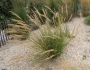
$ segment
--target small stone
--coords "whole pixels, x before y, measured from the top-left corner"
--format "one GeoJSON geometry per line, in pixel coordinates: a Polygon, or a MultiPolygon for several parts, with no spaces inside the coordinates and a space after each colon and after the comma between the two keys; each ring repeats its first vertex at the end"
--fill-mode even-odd
{"type": "Polygon", "coordinates": [[[2,70],[8,70],[4,68],[3,68],[2,70]]]}

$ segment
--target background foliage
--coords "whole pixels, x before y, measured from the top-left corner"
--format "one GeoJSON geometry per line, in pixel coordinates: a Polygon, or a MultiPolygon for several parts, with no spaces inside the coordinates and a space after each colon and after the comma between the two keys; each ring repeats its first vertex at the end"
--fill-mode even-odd
{"type": "Polygon", "coordinates": [[[9,12],[13,7],[12,8],[12,4],[10,0],[0,0],[0,20],[2,20],[6,18],[9,18],[11,16],[9,12]]]}

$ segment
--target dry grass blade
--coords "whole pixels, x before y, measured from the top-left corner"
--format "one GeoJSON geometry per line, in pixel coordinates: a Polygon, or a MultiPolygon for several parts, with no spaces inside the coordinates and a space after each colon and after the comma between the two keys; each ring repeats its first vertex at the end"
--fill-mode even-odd
{"type": "Polygon", "coordinates": [[[69,23],[72,18],[73,14],[72,13],[69,19],[69,23]]]}
{"type": "Polygon", "coordinates": [[[20,23],[18,22],[24,23],[26,23],[21,20],[13,19],[12,19],[10,20],[20,23]]]}
{"type": "Polygon", "coordinates": [[[66,15],[68,18],[68,5],[66,3],[66,15]]]}
{"type": "Polygon", "coordinates": [[[18,43],[16,42],[21,43],[21,41],[19,40],[14,39],[16,40],[9,40],[6,42],[18,43]]]}
{"type": "MultiPolygon", "coordinates": [[[[39,16],[40,20],[44,23],[42,17],[43,16],[44,18],[45,13],[44,15],[39,12],[38,9],[37,9],[34,7],[36,11],[35,12],[34,14],[37,15],[35,14],[36,12],[39,16]]],[[[44,12],[43,11],[43,13],[44,13],[44,12]]],[[[46,17],[46,16],[45,15],[45,17],[46,17]]]]}
{"type": "Polygon", "coordinates": [[[34,20],[36,19],[32,19],[28,14],[27,16],[29,17],[30,21],[31,21],[38,26],[41,26],[34,20]]]}
{"type": "Polygon", "coordinates": [[[6,28],[5,33],[9,34],[8,33],[12,34],[10,33],[14,33],[18,32],[14,29],[9,29],[11,28],[7,29],[6,28]]]}
{"type": "Polygon", "coordinates": [[[40,54],[41,55],[43,55],[47,53],[55,51],[53,50],[55,49],[51,49],[49,50],[48,50],[40,54]]]}
{"type": "Polygon", "coordinates": [[[21,25],[26,26],[29,27],[27,26],[29,25],[25,24],[26,23],[21,20],[11,19],[12,20],[18,23],[15,24],[20,24],[21,25]]]}
{"type": "Polygon", "coordinates": [[[22,20],[17,14],[11,11],[8,11],[18,18],[22,20]]]}
{"type": "Polygon", "coordinates": [[[9,26],[10,26],[16,29],[16,28],[20,28],[28,30],[30,30],[30,28],[28,28],[28,27],[24,25],[24,26],[13,24],[9,24],[9,26]]]}
{"type": "Polygon", "coordinates": [[[78,30],[80,26],[80,23],[77,28],[76,25],[75,25],[71,34],[72,36],[76,36],[78,34],[78,30]],[[75,32],[77,34],[74,35],[75,32]],[[76,29],[76,32],[75,31],[76,29]]]}
{"type": "Polygon", "coordinates": [[[54,38],[51,36],[44,36],[42,37],[49,38],[54,38]]]}
{"type": "Polygon", "coordinates": [[[71,35],[73,36],[73,33],[74,35],[76,25],[75,25],[72,31],[71,35]]]}
{"type": "Polygon", "coordinates": [[[19,61],[20,59],[24,57],[25,56],[22,56],[18,55],[13,57],[9,60],[15,60],[19,61]]]}
{"type": "Polygon", "coordinates": [[[22,38],[24,36],[22,35],[18,35],[14,34],[9,36],[11,37],[9,38],[16,38],[14,39],[22,38]]]}
{"type": "Polygon", "coordinates": [[[43,60],[46,61],[54,57],[56,55],[51,55],[51,56],[43,60]]]}
{"type": "Polygon", "coordinates": [[[41,16],[45,17],[50,23],[51,21],[47,16],[45,11],[44,10],[43,8],[42,10],[44,14],[43,16],[41,13],[41,16]]]}
{"type": "Polygon", "coordinates": [[[47,20],[47,21],[51,22],[51,20],[45,15],[41,15],[41,16],[46,18],[47,20]]]}
{"type": "Polygon", "coordinates": [[[64,9],[62,5],[61,10],[62,15],[64,13],[64,9]]]}
{"type": "Polygon", "coordinates": [[[55,38],[61,39],[59,36],[53,35],[51,35],[55,38]]]}
{"type": "Polygon", "coordinates": [[[34,7],[36,13],[40,16],[41,15],[39,11],[37,11],[39,10],[34,7]]]}
{"type": "Polygon", "coordinates": [[[80,26],[80,23],[76,29],[76,32],[77,30],[75,37],[78,33],[78,30],[80,26]]]}
{"type": "Polygon", "coordinates": [[[50,10],[51,13],[55,15],[55,13],[47,6],[45,6],[46,8],[50,10]]]}

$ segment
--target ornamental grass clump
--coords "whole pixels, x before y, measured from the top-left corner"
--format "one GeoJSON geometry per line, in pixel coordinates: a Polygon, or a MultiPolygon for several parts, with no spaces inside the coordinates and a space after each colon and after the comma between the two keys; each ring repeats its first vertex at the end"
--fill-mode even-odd
{"type": "Polygon", "coordinates": [[[43,15],[39,13],[37,9],[35,9],[37,10],[32,13],[34,13],[34,17],[36,18],[33,19],[29,16],[28,16],[32,22],[33,22],[39,27],[39,31],[38,29],[36,33],[35,30],[33,33],[32,31],[33,37],[30,38],[30,39],[34,44],[35,46],[41,49],[41,52],[36,55],[37,60],[38,59],[42,59],[46,60],[55,58],[59,56],[63,53],[63,50],[65,47],[69,42],[71,38],[71,35],[66,25],[64,23],[63,25],[60,17],[60,14],[58,12],[56,13],[51,10],[50,10],[54,15],[54,19],[55,17],[54,21],[57,21],[54,23],[59,25],[54,27],[53,28],[50,24],[52,21],[53,23],[53,21],[49,19],[46,15],[47,15],[43,9],[44,14],[43,15]],[[41,25],[41,20],[38,19],[37,14],[39,15],[39,19],[42,15],[46,20],[45,25],[41,25]]]}
{"type": "Polygon", "coordinates": [[[90,16],[87,16],[85,19],[85,23],[88,25],[90,25],[90,16]]]}

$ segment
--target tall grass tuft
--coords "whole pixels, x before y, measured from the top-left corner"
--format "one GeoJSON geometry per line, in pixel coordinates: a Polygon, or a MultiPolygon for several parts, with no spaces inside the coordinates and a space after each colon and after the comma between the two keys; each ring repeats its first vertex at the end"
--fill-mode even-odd
{"type": "MultiPolygon", "coordinates": [[[[32,33],[34,37],[31,37],[30,39],[34,44],[34,45],[42,50],[43,51],[38,54],[40,56],[38,57],[39,56],[35,57],[38,59],[42,59],[46,60],[55,58],[59,56],[63,53],[63,50],[65,47],[69,42],[71,38],[71,34],[70,34],[68,29],[67,26],[64,25],[60,19],[60,14],[58,12],[56,13],[51,10],[51,13],[52,11],[55,15],[54,16],[55,19],[54,19],[58,25],[59,26],[53,27],[55,28],[51,27],[50,22],[54,22],[53,21],[49,19],[46,15],[46,14],[43,15],[38,12],[36,8],[36,10],[34,13],[33,11],[35,19],[33,19],[29,16],[28,16],[32,22],[34,22],[39,28],[40,29],[36,31],[38,32],[34,32],[32,33]],[[45,23],[44,21],[45,25],[41,26],[41,22],[38,18],[36,14],[38,14],[40,18],[41,16],[45,17],[46,21],[45,23]],[[57,20],[58,21],[55,20],[56,18],[57,20]]],[[[45,12],[44,10],[43,12],[45,12]]]]}
{"type": "MultiPolygon", "coordinates": [[[[30,23],[28,17],[26,16],[27,14],[26,3],[25,5],[24,1],[22,2],[19,0],[12,0],[14,1],[11,0],[11,1],[13,5],[13,9],[10,11],[12,11],[18,15],[26,24],[29,24],[30,23]]],[[[12,15],[12,19],[13,18],[18,20],[18,18],[12,15]]]]}
{"type": "Polygon", "coordinates": [[[20,17],[15,13],[11,11],[10,12],[11,14],[18,18],[18,20],[16,19],[10,19],[16,23],[10,24],[8,24],[9,28],[5,31],[9,34],[10,34],[11,41],[12,39],[13,41],[16,40],[25,40],[29,37],[30,27],[29,28],[28,24],[25,23],[21,17],[20,17]]]}

